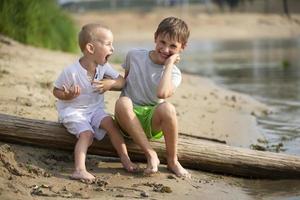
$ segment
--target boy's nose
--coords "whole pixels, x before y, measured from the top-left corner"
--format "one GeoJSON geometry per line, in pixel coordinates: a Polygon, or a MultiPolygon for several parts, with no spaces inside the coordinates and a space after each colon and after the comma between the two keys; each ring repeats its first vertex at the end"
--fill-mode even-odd
{"type": "Polygon", "coordinates": [[[168,53],[169,51],[169,47],[163,47],[162,50],[164,53],[168,53]]]}

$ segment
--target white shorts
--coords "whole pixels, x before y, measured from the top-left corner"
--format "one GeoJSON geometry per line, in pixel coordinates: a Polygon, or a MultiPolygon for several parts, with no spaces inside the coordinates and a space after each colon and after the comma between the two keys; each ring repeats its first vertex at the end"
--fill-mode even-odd
{"type": "Polygon", "coordinates": [[[97,108],[95,111],[91,112],[86,112],[82,109],[66,108],[64,111],[59,114],[59,122],[63,123],[63,124],[71,134],[76,135],[78,139],[80,133],[90,130],[94,135],[94,139],[95,137],[98,141],[99,140],[103,139],[106,133],[106,130],[99,128],[102,120],[106,117],[109,116],[103,109],[104,108],[97,108]]]}

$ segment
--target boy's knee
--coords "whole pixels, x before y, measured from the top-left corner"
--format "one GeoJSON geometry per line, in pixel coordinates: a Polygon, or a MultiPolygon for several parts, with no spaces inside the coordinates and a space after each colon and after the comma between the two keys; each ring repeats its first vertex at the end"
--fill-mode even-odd
{"type": "Polygon", "coordinates": [[[80,132],[80,137],[89,138],[93,138],[94,134],[90,131],[85,131],[81,133],[80,132]]]}
{"type": "Polygon", "coordinates": [[[116,102],[116,108],[119,107],[127,107],[133,104],[132,103],[132,102],[130,98],[123,96],[124,97],[120,97],[116,102]]]}
{"type": "Polygon", "coordinates": [[[121,115],[128,114],[131,110],[133,113],[133,104],[130,98],[126,97],[120,97],[116,102],[115,111],[115,115],[116,113],[117,117],[121,115]]]}
{"type": "Polygon", "coordinates": [[[90,145],[92,143],[94,136],[94,134],[90,131],[85,131],[81,133],[80,132],[79,139],[82,139],[90,141],[90,145]]]}
{"type": "Polygon", "coordinates": [[[100,128],[101,127],[105,129],[108,130],[114,127],[116,127],[116,124],[114,120],[111,116],[108,116],[106,117],[102,120],[100,128]]]}
{"type": "Polygon", "coordinates": [[[106,126],[111,127],[115,126],[115,122],[116,123],[112,117],[110,116],[108,116],[104,118],[103,121],[103,122],[106,126]]]}
{"type": "Polygon", "coordinates": [[[163,103],[159,106],[163,114],[164,113],[166,115],[172,116],[176,116],[176,109],[174,105],[168,102],[165,102],[163,103]]]}

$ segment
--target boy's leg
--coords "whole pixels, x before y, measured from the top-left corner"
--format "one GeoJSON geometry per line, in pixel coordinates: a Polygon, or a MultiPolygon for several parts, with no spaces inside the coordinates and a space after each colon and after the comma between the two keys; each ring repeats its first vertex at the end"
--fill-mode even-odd
{"type": "Polygon", "coordinates": [[[178,131],[178,124],[177,120],[175,107],[171,104],[167,102],[165,102],[158,105],[155,110],[152,119],[152,126],[154,131],[158,131],[162,130],[164,135],[166,146],[168,168],[179,177],[184,176],[190,176],[187,170],[184,169],[181,165],[178,160],[177,153],[178,131]]]}
{"type": "Polygon", "coordinates": [[[110,139],[120,158],[123,166],[128,172],[133,172],[137,171],[138,168],[137,167],[134,163],[132,163],[128,155],[127,149],[123,138],[117,126],[113,120],[112,117],[108,116],[104,118],[103,118],[100,125],[100,128],[102,128],[106,130],[108,135],[109,135],[110,139]]]}
{"type": "Polygon", "coordinates": [[[135,143],[139,145],[144,153],[147,159],[147,167],[144,172],[148,174],[154,173],[158,171],[159,160],[157,155],[153,148],[152,148],[140,123],[133,110],[133,105],[131,100],[127,97],[122,97],[117,100],[115,108],[115,117],[116,117],[119,124],[126,133],[130,134],[131,138],[133,139],[135,143]]]}
{"type": "Polygon", "coordinates": [[[87,172],[85,163],[86,159],[86,155],[88,147],[92,144],[93,138],[94,136],[92,132],[88,130],[81,133],[80,133],[79,137],[75,146],[74,154],[75,160],[75,170],[71,176],[74,179],[82,179],[90,181],[94,180],[95,178],[93,175],[88,172],[87,172]]]}

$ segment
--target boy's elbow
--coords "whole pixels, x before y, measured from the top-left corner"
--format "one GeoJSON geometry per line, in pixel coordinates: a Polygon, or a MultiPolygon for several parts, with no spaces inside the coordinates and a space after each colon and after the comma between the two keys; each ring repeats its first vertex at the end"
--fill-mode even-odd
{"type": "Polygon", "coordinates": [[[57,92],[56,88],[53,88],[52,93],[56,98],[56,92],[57,94],[56,90],[57,92]]]}
{"type": "Polygon", "coordinates": [[[156,93],[157,98],[161,99],[165,99],[171,97],[174,93],[175,92],[174,88],[167,89],[163,89],[159,88],[158,89],[156,93]]]}
{"type": "Polygon", "coordinates": [[[52,92],[55,97],[59,99],[63,99],[64,92],[62,92],[64,91],[58,88],[54,87],[52,92]]]}
{"type": "Polygon", "coordinates": [[[54,97],[59,98],[58,89],[57,88],[53,88],[52,94],[53,92],[54,97]]]}
{"type": "Polygon", "coordinates": [[[171,96],[172,96],[172,92],[157,92],[157,98],[161,99],[165,99],[171,96]]]}

